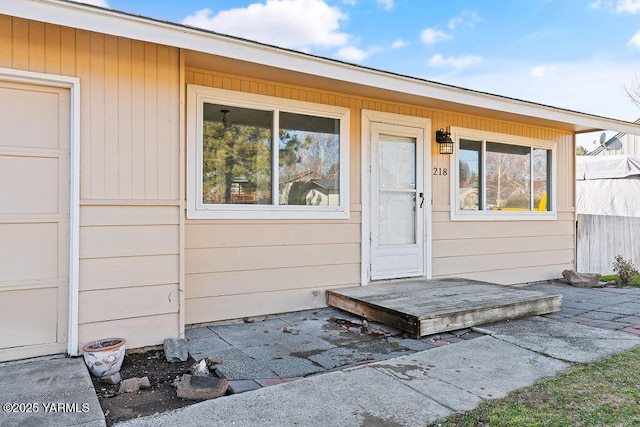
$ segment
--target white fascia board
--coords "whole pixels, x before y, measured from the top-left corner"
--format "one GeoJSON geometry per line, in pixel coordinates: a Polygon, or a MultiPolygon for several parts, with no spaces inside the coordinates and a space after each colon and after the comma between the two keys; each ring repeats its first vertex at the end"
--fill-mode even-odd
{"type": "Polygon", "coordinates": [[[636,134],[640,134],[640,126],[629,122],[582,113],[436,83],[358,66],[209,32],[180,25],[71,2],[56,0],[15,0],[0,3],[0,13],[55,24],[191,50],[249,62],[381,89],[497,111],[549,120],[573,125],[582,132],[605,130],[636,134]]]}

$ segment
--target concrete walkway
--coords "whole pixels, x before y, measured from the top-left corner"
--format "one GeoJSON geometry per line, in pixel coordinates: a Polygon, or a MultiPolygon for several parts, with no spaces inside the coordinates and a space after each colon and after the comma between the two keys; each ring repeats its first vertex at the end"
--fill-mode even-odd
{"type": "MultiPolygon", "coordinates": [[[[557,283],[530,285],[531,289],[563,294],[563,310],[543,317],[532,317],[488,325],[460,334],[444,334],[419,340],[400,340],[391,353],[377,350],[376,357],[386,359],[375,363],[343,369],[223,398],[199,403],[170,413],[119,423],[118,427],[187,425],[205,426],[420,426],[460,411],[470,410],[484,400],[500,398],[515,390],[531,384],[543,378],[556,375],[575,363],[593,361],[640,345],[640,288],[581,289],[557,283]]],[[[297,374],[295,369],[305,369],[301,364],[286,369],[286,341],[294,338],[287,334],[280,334],[274,343],[280,352],[255,344],[265,338],[265,324],[216,326],[191,332],[190,349],[204,357],[210,351],[222,351],[235,362],[227,370],[231,378],[245,378],[240,360],[254,354],[263,364],[255,374],[267,374],[284,376],[297,374]],[[243,357],[236,358],[234,351],[242,351],[243,357]],[[270,357],[276,361],[269,365],[270,357]]],[[[336,342],[330,327],[315,330],[315,338],[325,342],[314,342],[315,370],[327,370],[345,350],[336,350],[330,346],[336,342]]],[[[300,333],[306,333],[302,313],[271,320],[300,333]]],[[[372,355],[366,347],[352,345],[342,340],[357,356],[372,355]]],[[[318,315],[329,318],[330,313],[324,311],[318,315]]]]}
{"type": "Polygon", "coordinates": [[[118,427],[165,426],[187,425],[203,426],[420,426],[460,411],[470,410],[483,400],[500,398],[512,391],[529,385],[540,379],[558,374],[570,366],[570,362],[578,362],[597,359],[640,345],[640,338],[631,334],[535,317],[487,326],[482,330],[491,335],[371,364],[315,376],[254,391],[199,403],[170,413],[119,423],[118,427]]]}
{"type": "Polygon", "coordinates": [[[71,359],[60,357],[40,358],[30,360],[4,363],[0,364],[0,402],[3,406],[0,412],[0,427],[24,426],[68,426],[101,427],[106,425],[105,420],[88,371],[82,358],[71,359]]]}
{"type": "MultiPolygon", "coordinates": [[[[304,313],[294,313],[266,322],[200,328],[188,331],[190,350],[195,358],[219,355],[227,365],[223,370],[239,390],[247,378],[270,377],[272,381],[260,384],[251,391],[195,404],[177,411],[119,423],[120,427],[165,425],[226,426],[420,426],[459,411],[470,410],[483,400],[499,398],[548,376],[557,375],[575,362],[591,361],[640,345],[640,288],[581,289],[552,283],[532,285],[531,289],[563,294],[563,311],[540,317],[532,317],[415,340],[405,339],[370,322],[367,333],[353,334],[363,322],[342,312],[338,323],[329,322],[334,313],[328,309],[319,310],[314,320],[304,313]],[[344,368],[345,361],[364,359],[378,362],[344,368]],[[289,365],[285,359],[290,356],[312,362],[298,361],[289,365]],[[293,376],[307,376],[291,383],[282,379],[293,376]],[[303,348],[296,348],[298,337],[308,341],[303,348]],[[269,327],[280,328],[274,335],[269,327]],[[271,342],[263,341],[269,335],[271,342]]],[[[0,426],[105,426],[104,418],[82,359],[42,358],[31,361],[0,363],[0,403],[38,404],[38,412],[26,412],[26,406],[16,408],[17,412],[0,411],[0,426]]]]}

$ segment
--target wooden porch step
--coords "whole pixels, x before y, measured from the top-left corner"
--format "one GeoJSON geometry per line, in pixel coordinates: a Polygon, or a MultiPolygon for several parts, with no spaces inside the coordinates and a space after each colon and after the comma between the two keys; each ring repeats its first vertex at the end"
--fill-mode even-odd
{"type": "Polygon", "coordinates": [[[327,291],[327,304],[332,306],[381,323],[386,324],[407,332],[418,338],[424,336],[520,317],[544,314],[560,311],[562,303],[562,296],[515,287],[457,278],[421,280],[369,285],[327,291]]]}

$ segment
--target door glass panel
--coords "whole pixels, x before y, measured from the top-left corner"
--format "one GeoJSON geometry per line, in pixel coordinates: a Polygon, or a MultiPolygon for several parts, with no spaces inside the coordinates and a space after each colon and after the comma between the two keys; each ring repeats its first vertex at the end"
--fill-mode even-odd
{"type": "Polygon", "coordinates": [[[379,213],[378,218],[379,242],[380,246],[389,245],[407,245],[416,243],[416,139],[380,134],[378,149],[378,195],[379,213]]]}
{"type": "Polygon", "coordinates": [[[415,194],[407,192],[385,191],[381,191],[379,199],[379,243],[381,246],[386,245],[407,245],[416,243],[415,224],[415,194]]]}
{"type": "Polygon", "coordinates": [[[414,189],[416,176],[415,169],[416,143],[415,138],[393,136],[381,134],[379,137],[379,188],[414,189]]]}

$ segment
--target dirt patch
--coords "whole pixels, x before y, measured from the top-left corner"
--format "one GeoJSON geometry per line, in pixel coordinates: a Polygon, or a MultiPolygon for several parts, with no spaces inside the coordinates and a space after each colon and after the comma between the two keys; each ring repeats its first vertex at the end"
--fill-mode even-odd
{"type": "Polygon", "coordinates": [[[151,387],[137,392],[118,394],[119,385],[102,384],[97,379],[92,377],[93,384],[108,425],[109,426],[121,421],[146,416],[187,406],[196,402],[176,397],[176,388],[172,384],[176,378],[187,372],[187,369],[196,362],[191,358],[186,362],[171,363],[167,362],[162,351],[151,351],[144,353],[126,354],[120,372],[122,379],[148,376],[151,387]]]}

